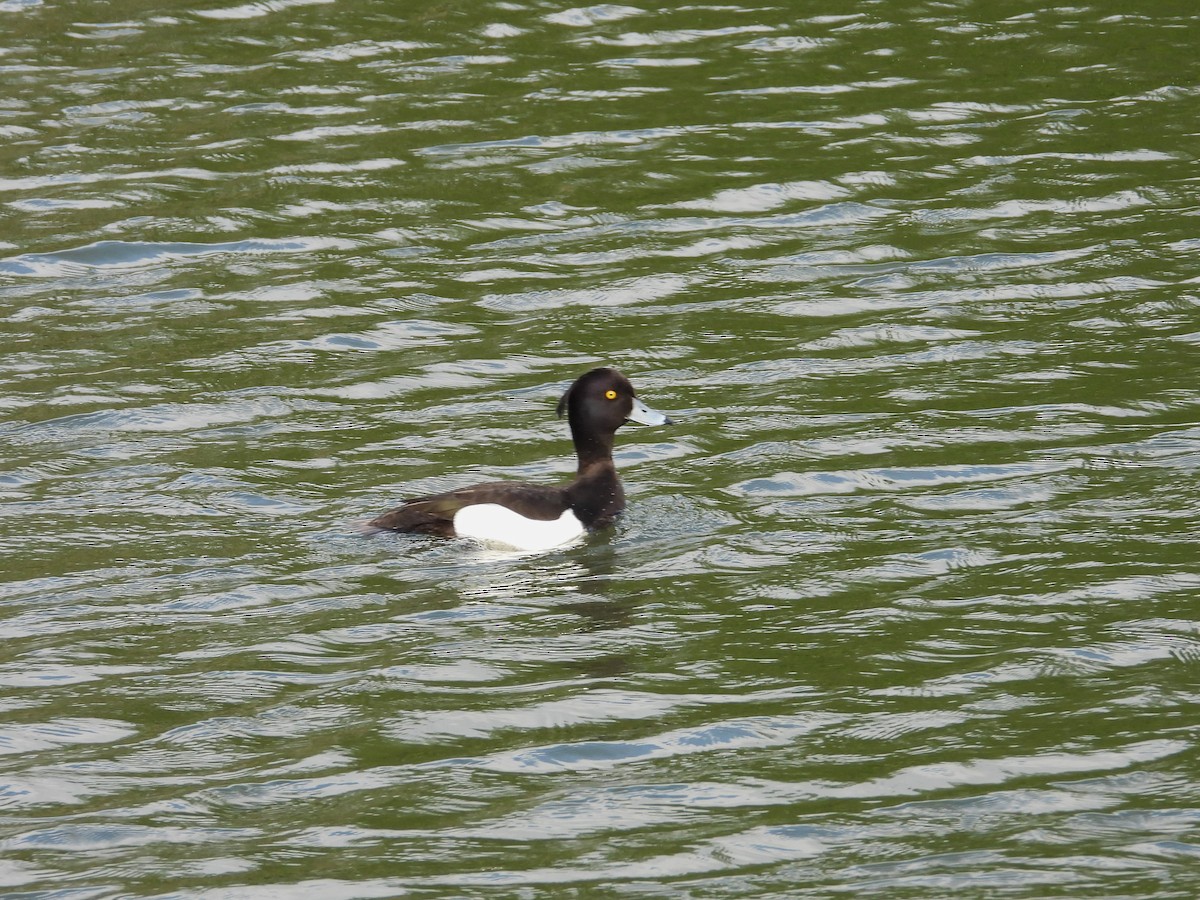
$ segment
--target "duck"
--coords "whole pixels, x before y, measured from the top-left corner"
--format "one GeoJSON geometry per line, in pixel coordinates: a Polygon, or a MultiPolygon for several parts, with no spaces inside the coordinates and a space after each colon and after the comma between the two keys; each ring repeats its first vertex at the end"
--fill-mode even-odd
{"type": "Polygon", "coordinates": [[[575,479],[564,485],[556,486],[516,482],[491,482],[411,499],[367,522],[369,530],[430,535],[445,538],[467,538],[488,545],[527,551],[547,550],[571,544],[587,534],[610,527],[626,506],[625,494],[612,457],[616,430],[628,423],[656,426],[675,424],[668,416],[643,404],[629,379],[616,368],[599,366],[578,377],[559,399],[556,410],[559,419],[566,415],[577,459],[575,479]]]}

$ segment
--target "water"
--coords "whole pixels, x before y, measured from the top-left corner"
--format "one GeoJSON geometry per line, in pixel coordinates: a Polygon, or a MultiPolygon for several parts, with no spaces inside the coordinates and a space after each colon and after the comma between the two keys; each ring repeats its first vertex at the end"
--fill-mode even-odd
{"type": "Polygon", "coordinates": [[[1194,897],[1200,888],[1197,570],[1197,258],[1195,17],[1164,2],[1135,13],[1105,3],[1039,10],[931,3],[639,6],[487,3],[58,4],[0,1],[0,335],[0,518],[0,883],[6,896],[71,898],[480,897],[1194,897]],[[570,448],[552,405],[571,378],[596,363],[619,364],[677,427],[622,431],[618,455],[631,505],[617,531],[566,551],[523,557],[398,536],[364,539],[355,526],[409,495],[500,477],[551,482],[571,472],[570,448]]]}

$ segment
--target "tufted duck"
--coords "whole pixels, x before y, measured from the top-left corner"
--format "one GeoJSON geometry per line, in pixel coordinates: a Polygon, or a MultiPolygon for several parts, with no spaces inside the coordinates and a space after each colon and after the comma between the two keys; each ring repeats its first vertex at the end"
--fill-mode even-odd
{"type": "Polygon", "coordinates": [[[544,550],[570,543],[586,532],[610,525],[625,507],[624,493],[611,456],[616,430],[628,421],[649,425],[673,424],[668,417],[647,407],[637,398],[631,382],[620,372],[611,368],[596,368],[579,377],[561,398],[556,409],[560,418],[566,412],[578,460],[575,480],[561,487],[509,482],[486,483],[434,495],[411,499],[368,523],[378,529],[452,537],[465,537],[524,550],[544,550]]]}

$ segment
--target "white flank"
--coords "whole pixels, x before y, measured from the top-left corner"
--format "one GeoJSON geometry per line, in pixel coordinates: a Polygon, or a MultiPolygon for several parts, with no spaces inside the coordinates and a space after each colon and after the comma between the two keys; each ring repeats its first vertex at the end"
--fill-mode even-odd
{"type": "Polygon", "coordinates": [[[474,504],[461,509],[454,515],[453,523],[457,536],[474,539],[489,544],[530,551],[547,550],[573,542],[584,534],[585,529],[572,511],[567,510],[556,520],[545,521],[529,519],[499,504],[474,504]]]}

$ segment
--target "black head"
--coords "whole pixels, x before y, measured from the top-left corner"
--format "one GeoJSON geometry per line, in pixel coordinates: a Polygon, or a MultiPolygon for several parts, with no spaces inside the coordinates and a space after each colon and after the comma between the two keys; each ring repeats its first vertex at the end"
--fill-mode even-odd
{"type": "Polygon", "coordinates": [[[613,368],[604,367],[591,370],[578,378],[564,394],[557,405],[558,416],[567,415],[581,468],[594,461],[611,460],[613,437],[617,429],[628,421],[646,424],[670,424],[670,420],[664,415],[648,408],[638,399],[631,383],[623,374],[613,368]]]}
{"type": "Polygon", "coordinates": [[[596,368],[579,377],[562,396],[557,407],[557,413],[560,418],[565,414],[573,427],[586,427],[592,431],[614,433],[629,418],[635,393],[631,383],[623,374],[612,368],[596,368]]]}
{"type": "Polygon", "coordinates": [[[563,395],[557,406],[557,413],[560,418],[566,413],[573,430],[584,429],[597,433],[611,434],[628,421],[644,424],[671,424],[665,415],[649,409],[639,400],[629,379],[616,369],[603,367],[594,369],[579,377],[563,395]]]}

